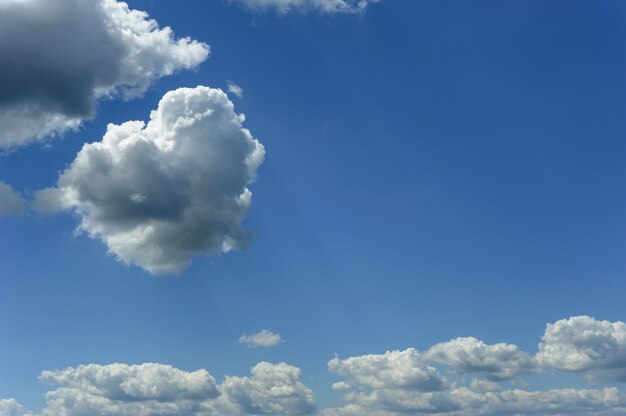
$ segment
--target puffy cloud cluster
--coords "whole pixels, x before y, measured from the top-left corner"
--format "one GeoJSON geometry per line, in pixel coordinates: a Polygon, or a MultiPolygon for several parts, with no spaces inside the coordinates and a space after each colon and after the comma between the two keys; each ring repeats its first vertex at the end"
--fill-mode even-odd
{"type": "Polygon", "coordinates": [[[170,27],[162,28],[144,12],[130,9],[126,3],[115,0],[23,0],[19,1],[3,0],[0,4],[0,55],[2,59],[0,70],[0,148],[9,148],[76,128],[85,120],[94,117],[98,99],[120,96],[127,99],[140,95],[158,78],[171,74],[177,70],[194,68],[206,59],[209,53],[209,46],[188,38],[176,39],[170,27]]]}
{"type": "Polygon", "coordinates": [[[10,186],[0,181],[0,216],[7,215],[15,215],[19,214],[23,211],[24,207],[24,202],[22,197],[10,186]]]}
{"type": "Polygon", "coordinates": [[[347,378],[349,384],[356,384],[375,389],[390,387],[403,389],[408,388],[417,391],[435,391],[445,389],[447,382],[435,368],[427,364],[422,355],[412,347],[404,351],[393,351],[382,354],[372,354],[348,358],[343,360],[337,357],[328,362],[329,371],[347,378]]]}
{"type": "Polygon", "coordinates": [[[597,320],[587,316],[579,316],[557,321],[553,324],[548,324],[537,354],[538,360],[545,365],[564,372],[589,372],[593,378],[605,378],[626,381],[626,324],[620,321],[614,322],[597,320]]]}
{"type": "Polygon", "coordinates": [[[23,407],[14,399],[0,399],[0,416],[29,416],[24,413],[23,407]]]}
{"type": "Polygon", "coordinates": [[[253,11],[266,10],[274,10],[281,14],[285,14],[293,11],[302,12],[337,13],[357,13],[364,12],[370,4],[381,0],[229,0],[232,2],[241,4],[248,9],[253,11]]]}
{"type": "MultiPolygon", "coordinates": [[[[47,406],[42,412],[42,416],[83,416],[106,415],[145,416],[151,415],[206,416],[242,416],[256,414],[279,415],[310,415],[316,410],[314,394],[300,382],[300,369],[283,363],[273,364],[262,362],[253,367],[249,377],[226,376],[222,384],[218,385],[213,377],[205,370],[186,372],[167,365],[150,363],[138,365],[115,364],[107,365],[87,365],[56,371],[44,371],[40,379],[57,387],[46,394],[47,406]]],[[[0,401],[0,416],[23,416],[21,407],[13,400],[0,401]]]]}
{"type": "Polygon", "coordinates": [[[501,343],[487,345],[482,341],[472,337],[464,337],[438,344],[430,348],[425,355],[431,359],[438,361],[466,374],[479,373],[485,376],[488,380],[495,381],[509,379],[531,372],[536,368],[535,360],[527,353],[520,351],[516,345],[501,343]]]}
{"type": "Polygon", "coordinates": [[[282,363],[274,365],[266,362],[262,362],[251,368],[252,377],[226,377],[220,388],[232,403],[236,403],[241,413],[248,414],[308,415],[313,413],[316,408],[314,393],[300,382],[301,370],[296,367],[282,363]]]}
{"type": "Polygon", "coordinates": [[[476,416],[497,415],[537,415],[604,414],[608,411],[621,414],[626,412],[626,398],[615,388],[607,388],[598,390],[580,389],[555,389],[543,391],[505,390],[493,392],[477,392],[465,387],[460,387],[441,392],[419,393],[410,390],[392,389],[379,389],[368,392],[356,392],[346,396],[351,403],[343,408],[326,409],[321,412],[322,416],[386,416],[415,415],[476,416]]]}
{"type": "Polygon", "coordinates": [[[239,338],[239,342],[246,345],[253,347],[270,347],[278,345],[282,340],[280,334],[264,329],[257,333],[249,335],[244,334],[239,338]]]}
{"type": "Polygon", "coordinates": [[[500,343],[490,345],[471,337],[460,338],[434,345],[423,353],[411,348],[407,350],[365,355],[343,359],[336,357],[328,362],[329,371],[344,377],[345,381],[336,382],[332,388],[344,391],[345,406],[321,411],[322,416],[352,416],[361,415],[386,416],[439,414],[451,416],[469,415],[572,414],[626,414],[626,396],[615,387],[599,389],[553,389],[540,391],[509,389],[501,382],[519,378],[524,374],[539,371],[582,372],[598,378],[625,381],[626,355],[626,325],[622,322],[598,321],[585,315],[548,324],[537,354],[533,356],[520,350],[516,345],[500,343]],[[480,377],[467,380],[466,376],[480,377]]]}
{"type": "Polygon", "coordinates": [[[113,364],[105,366],[92,364],[56,371],[45,371],[40,375],[41,380],[51,384],[62,386],[67,389],[80,390],[84,393],[121,401],[146,400],[153,400],[162,402],[171,401],[175,399],[205,399],[214,397],[218,395],[214,378],[205,370],[200,370],[193,372],[185,372],[168,365],[149,363],[139,365],[113,364]]]}
{"type": "Polygon", "coordinates": [[[196,253],[222,252],[245,247],[249,237],[240,226],[251,205],[251,193],[247,187],[255,178],[256,172],[264,157],[264,148],[242,125],[244,117],[235,112],[233,104],[222,90],[199,86],[195,88],[182,88],[166,93],[150,116],[150,122],[131,121],[118,125],[110,124],[102,141],[84,145],[69,168],[62,172],[55,187],[36,193],[34,207],[40,211],[73,210],[80,219],[79,230],[103,241],[111,253],[123,262],[135,264],[155,274],[180,273],[196,253]]]}
{"type": "MultiPolygon", "coordinates": [[[[301,369],[284,363],[274,364],[262,362],[253,367],[249,376],[226,376],[220,384],[205,370],[186,372],[164,364],[121,365],[87,365],[55,371],[43,371],[40,379],[56,387],[46,394],[47,404],[41,416],[88,416],[99,415],[150,416],[156,415],[179,416],[313,415],[320,416],[379,416],[428,415],[459,416],[526,415],[626,415],[626,395],[615,386],[608,385],[601,388],[554,388],[542,390],[512,388],[511,380],[519,379],[523,374],[538,371],[550,371],[609,374],[614,383],[625,380],[614,376],[624,369],[624,322],[599,321],[586,316],[578,316],[548,324],[537,354],[533,357],[511,344],[487,344],[475,338],[459,338],[435,345],[423,352],[411,348],[379,354],[369,354],[342,359],[336,356],[327,363],[329,371],[345,379],[332,384],[333,389],[343,391],[345,406],[317,410],[314,393],[301,382],[301,369]]],[[[29,416],[14,399],[0,400],[0,416],[29,416]]]]}

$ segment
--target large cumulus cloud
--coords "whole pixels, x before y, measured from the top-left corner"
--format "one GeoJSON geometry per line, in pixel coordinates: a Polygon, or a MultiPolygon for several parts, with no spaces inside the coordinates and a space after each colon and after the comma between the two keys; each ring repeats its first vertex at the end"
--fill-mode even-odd
{"type": "MultiPolygon", "coordinates": [[[[300,369],[283,363],[275,364],[261,362],[252,368],[250,377],[226,376],[221,385],[204,369],[188,372],[164,364],[150,363],[135,365],[118,364],[102,365],[93,364],[53,371],[44,371],[40,378],[55,388],[46,394],[47,403],[41,416],[88,416],[101,415],[150,416],[154,415],[183,416],[243,416],[256,414],[277,415],[310,415],[316,410],[315,399],[312,392],[300,382],[300,369]]],[[[22,408],[13,399],[0,402],[0,416],[23,416],[22,408]],[[1,412],[4,407],[6,414],[1,412]]]]}
{"type": "Polygon", "coordinates": [[[262,362],[252,368],[250,377],[226,377],[221,386],[222,390],[232,403],[236,403],[239,411],[244,414],[268,414],[293,415],[308,415],[313,413],[316,408],[313,392],[300,382],[301,372],[299,368],[284,363],[274,364],[262,362]]]}
{"type": "MultiPolygon", "coordinates": [[[[598,371],[621,371],[624,353],[621,335],[625,323],[596,320],[587,316],[578,316],[548,324],[537,354],[533,355],[522,351],[516,345],[503,343],[489,344],[472,337],[458,338],[434,345],[422,352],[414,348],[342,358],[337,356],[328,362],[329,371],[342,379],[332,386],[343,393],[344,405],[317,410],[314,392],[301,381],[302,371],[297,367],[284,363],[261,362],[253,366],[248,376],[226,375],[220,384],[205,370],[185,371],[163,364],[128,365],[124,364],[98,365],[93,364],[42,373],[40,379],[53,386],[46,396],[46,404],[41,416],[150,416],[157,415],[180,416],[314,415],[319,416],[414,416],[577,415],[626,415],[626,398],[619,378],[613,377],[605,385],[582,388],[564,385],[570,378],[556,377],[557,385],[537,389],[522,378],[527,373],[539,371],[566,373],[594,374],[598,371]]],[[[0,416],[27,416],[23,408],[13,399],[0,400],[0,416]]]]}
{"type": "Polygon", "coordinates": [[[564,372],[586,372],[593,378],[605,378],[626,381],[626,324],[620,321],[614,322],[597,320],[588,316],[579,316],[561,320],[552,324],[548,324],[537,354],[538,360],[545,365],[564,372]]]}
{"type": "Polygon", "coordinates": [[[129,9],[128,4],[115,0],[0,0],[0,55],[3,61],[0,70],[0,148],[10,148],[78,127],[83,120],[93,117],[98,99],[119,96],[128,99],[141,94],[157,79],[180,69],[195,67],[207,58],[209,51],[208,45],[186,38],[176,39],[170,27],[161,28],[143,12],[129,9]]]}
{"type": "Polygon", "coordinates": [[[18,403],[15,399],[11,398],[12,399],[0,399],[0,416],[27,416],[30,414],[25,414],[23,406],[18,403]]]}
{"type": "Polygon", "coordinates": [[[626,325],[622,322],[599,321],[588,316],[578,316],[548,324],[537,354],[533,355],[520,350],[518,346],[504,343],[488,344],[473,337],[462,337],[434,345],[423,352],[411,348],[379,354],[369,354],[342,359],[337,356],[328,362],[329,371],[343,377],[332,386],[344,392],[345,406],[325,409],[320,413],[324,416],[387,416],[439,414],[449,416],[474,415],[523,415],[626,414],[626,396],[616,386],[592,389],[558,388],[542,390],[511,389],[510,381],[523,382],[522,375],[540,371],[576,373],[616,381],[626,381],[623,376],[626,360],[626,325]]]}
{"type": "Polygon", "coordinates": [[[201,86],[194,88],[182,88],[166,93],[150,116],[150,122],[132,121],[118,125],[110,124],[102,140],[84,146],[68,169],[61,173],[56,186],[37,193],[34,206],[41,211],[64,209],[73,210],[80,219],[79,229],[103,241],[120,261],[138,265],[153,273],[180,273],[196,253],[224,252],[245,247],[248,237],[240,226],[251,204],[251,193],[247,187],[255,178],[256,171],[265,156],[263,146],[241,125],[245,117],[237,114],[225,93],[220,90],[201,86]]]}
{"type": "Polygon", "coordinates": [[[477,373],[484,375],[488,380],[495,381],[509,379],[534,371],[536,367],[535,361],[529,354],[519,350],[517,346],[512,344],[500,343],[489,345],[473,337],[462,337],[453,340],[435,345],[427,351],[426,356],[431,359],[445,364],[460,372],[468,374],[477,373]]]}
{"type": "Polygon", "coordinates": [[[447,382],[444,377],[433,367],[426,362],[421,353],[412,348],[402,351],[390,351],[383,354],[371,354],[343,359],[336,357],[328,362],[328,367],[331,372],[347,377],[350,383],[377,389],[387,386],[397,388],[410,388],[419,391],[435,391],[445,389],[447,382]]]}

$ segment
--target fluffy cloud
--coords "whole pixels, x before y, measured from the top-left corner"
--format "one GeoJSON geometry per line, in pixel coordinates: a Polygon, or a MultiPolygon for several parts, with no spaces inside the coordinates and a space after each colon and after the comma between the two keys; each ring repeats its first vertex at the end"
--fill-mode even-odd
{"type": "Polygon", "coordinates": [[[422,353],[412,348],[406,350],[364,355],[345,359],[335,358],[328,362],[329,371],[346,378],[333,384],[333,389],[343,392],[346,406],[322,410],[321,416],[387,416],[440,414],[449,416],[474,415],[519,415],[626,414],[626,396],[615,387],[599,389],[581,389],[563,388],[538,391],[508,388],[503,382],[535,371],[550,370],[565,372],[581,372],[618,381],[626,381],[624,374],[626,359],[626,326],[621,322],[600,321],[581,315],[548,325],[536,356],[532,356],[511,344],[499,343],[490,345],[470,336],[437,344],[422,353]],[[467,374],[482,377],[467,380],[467,374]],[[447,379],[440,375],[439,371],[445,372],[447,379]]]}
{"type": "Polygon", "coordinates": [[[435,345],[425,355],[433,360],[441,362],[463,373],[480,373],[490,380],[495,381],[513,378],[533,371],[536,367],[534,359],[528,354],[519,350],[516,345],[501,343],[489,345],[473,337],[463,337],[435,345]]]}
{"type": "Polygon", "coordinates": [[[447,382],[434,367],[428,365],[423,356],[412,347],[404,351],[391,351],[384,354],[372,354],[342,359],[336,357],[328,362],[329,371],[347,378],[349,383],[361,385],[374,389],[389,388],[409,388],[418,391],[435,391],[445,389],[447,382]]]}
{"type": "Polygon", "coordinates": [[[265,362],[261,362],[251,369],[252,377],[226,377],[221,386],[222,390],[231,402],[236,403],[243,414],[270,414],[293,415],[305,415],[312,414],[316,408],[314,395],[311,390],[307,388],[299,381],[301,372],[299,368],[282,363],[278,364],[272,364],[265,362]]]}
{"type": "Polygon", "coordinates": [[[243,90],[240,86],[236,84],[231,81],[227,81],[227,91],[232,94],[239,98],[243,98],[243,90]]]}
{"type": "Polygon", "coordinates": [[[24,207],[24,202],[21,196],[17,193],[8,185],[0,181],[0,216],[5,215],[14,215],[19,214],[23,211],[24,207]]]}
{"type": "Polygon", "coordinates": [[[40,377],[42,381],[69,389],[78,389],[85,393],[121,401],[146,400],[154,400],[162,402],[185,399],[205,399],[214,397],[218,395],[214,378],[205,370],[200,370],[193,372],[185,372],[168,365],[149,363],[139,365],[113,364],[105,366],[92,364],[56,371],[43,371],[40,377]]]}
{"type": "Polygon", "coordinates": [[[589,372],[592,377],[615,379],[621,381],[626,381],[626,324],[620,321],[614,322],[600,321],[588,316],[578,316],[562,320],[547,325],[537,357],[542,364],[564,372],[589,372]]]}
{"type": "MultiPolygon", "coordinates": [[[[222,384],[218,385],[213,377],[205,370],[186,372],[167,365],[150,363],[139,365],[113,364],[109,365],[86,365],[58,371],[44,371],[40,379],[57,387],[46,394],[47,406],[42,412],[42,416],[83,416],[106,415],[145,416],[159,415],[178,416],[243,416],[256,414],[279,415],[311,415],[316,409],[313,393],[300,382],[300,369],[283,363],[273,364],[262,362],[253,367],[249,377],[226,376],[222,384]]],[[[23,416],[22,408],[13,400],[0,401],[0,416],[23,416]]]]}
{"type": "Polygon", "coordinates": [[[47,406],[43,412],[44,416],[131,415],[192,415],[202,410],[202,402],[215,398],[219,394],[213,377],[205,370],[185,372],[168,365],[148,363],[140,365],[112,364],[104,366],[92,364],[58,371],[44,371],[40,378],[44,381],[60,387],[46,394],[47,406]]]}
{"type": "Polygon", "coordinates": [[[477,416],[498,415],[557,415],[580,414],[604,414],[608,411],[622,414],[626,409],[626,398],[615,388],[607,388],[599,390],[557,389],[542,391],[506,390],[494,392],[477,392],[465,387],[460,387],[441,392],[421,393],[411,390],[391,389],[375,390],[371,392],[359,392],[346,396],[352,402],[345,407],[325,410],[321,414],[325,416],[386,416],[415,415],[477,416]]]}
{"type": "Polygon", "coordinates": [[[127,99],[140,95],[157,79],[181,69],[195,68],[209,56],[209,46],[187,38],[176,39],[170,27],[159,28],[157,22],[149,19],[145,12],[129,9],[128,4],[114,0],[33,0],[11,1],[0,1],[0,54],[2,61],[0,72],[0,126],[0,148],[9,148],[76,128],[85,120],[94,117],[98,99],[120,96],[127,99]]]}
{"type": "Polygon", "coordinates": [[[250,335],[245,334],[240,337],[239,342],[248,345],[252,347],[270,347],[278,345],[282,341],[280,334],[269,331],[269,330],[264,329],[257,333],[250,335]]]}
{"type": "Polygon", "coordinates": [[[376,2],[381,0],[230,0],[230,2],[241,4],[248,9],[253,11],[268,10],[273,10],[283,14],[294,11],[301,12],[308,12],[310,11],[324,13],[359,13],[365,11],[369,4],[376,2]]]}
{"type": "Polygon", "coordinates": [[[235,112],[233,104],[222,90],[199,86],[195,88],[182,88],[166,93],[150,116],[150,122],[131,121],[118,125],[110,124],[102,141],[84,145],[69,168],[60,175],[56,186],[36,193],[34,207],[40,211],[73,210],[81,220],[79,229],[104,242],[112,253],[122,262],[136,264],[155,274],[180,273],[196,253],[222,252],[245,247],[249,237],[240,226],[251,205],[251,193],[247,187],[255,178],[256,172],[264,157],[264,147],[241,125],[245,118],[235,112]]]}
{"type": "MultiPolygon", "coordinates": [[[[328,362],[329,371],[345,379],[334,383],[331,388],[344,394],[345,406],[317,410],[313,392],[301,382],[301,369],[284,363],[274,364],[262,362],[254,366],[248,376],[226,376],[220,384],[205,370],[186,372],[164,364],[123,365],[87,365],[56,371],[43,371],[40,379],[56,387],[46,394],[47,405],[41,416],[88,416],[99,415],[150,416],[240,416],[255,415],[380,416],[429,415],[460,416],[525,415],[626,415],[626,395],[615,386],[607,385],[602,388],[554,388],[542,390],[514,388],[509,380],[541,368],[570,373],[622,371],[624,323],[600,321],[583,315],[548,324],[537,356],[530,356],[511,344],[487,344],[475,338],[459,338],[435,345],[422,353],[412,348],[380,354],[369,354],[342,359],[335,357],[328,362]]],[[[21,406],[13,399],[0,400],[0,416],[27,416],[21,406]]]]}
{"type": "Polygon", "coordinates": [[[24,412],[23,407],[14,399],[0,399],[0,416],[28,416],[24,412]]]}

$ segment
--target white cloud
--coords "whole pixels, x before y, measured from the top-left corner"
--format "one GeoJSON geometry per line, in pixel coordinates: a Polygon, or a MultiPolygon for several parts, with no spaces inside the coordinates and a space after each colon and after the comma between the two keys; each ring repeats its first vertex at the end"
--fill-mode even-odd
{"type": "Polygon", "coordinates": [[[439,414],[449,416],[526,415],[609,415],[626,414],[626,397],[616,386],[597,389],[556,388],[547,390],[510,389],[508,380],[517,379],[525,374],[547,369],[563,372],[579,372],[616,381],[626,381],[624,374],[626,358],[626,326],[621,322],[600,321],[584,316],[579,316],[549,324],[536,357],[520,350],[516,345],[500,343],[490,345],[471,337],[459,338],[432,346],[423,353],[412,348],[380,354],[369,354],[345,359],[333,358],[328,364],[330,371],[346,379],[333,383],[333,389],[343,391],[346,404],[341,407],[321,410],[320,416],[390,416],[439,414]],[[466,376],[471,374],[481,377],[468,380],[466,376]],[[441,377],[440,372],[445,373],[447,378],[441,377]]]}
{"type": "Polygon", "coordinates": [[[218,395],[214,378],[205,370],[199,370],[192,372],[185,372],[168,365],[149,363],[138,365],[130,365],[117,363],[105,366],[93,364],[53,371],[43,371],[40,377],[42,381],[70,389],[80,389],[82,392],[121,401],[146,400],[166,401],[188,399],[205,399],[214,397],[218,395]]]}
{"type": "Polygon", "coordinates": [[[536,367],[534,359],[528,354],[519,350],[516,345],[501,343],[489,345],[473,337],[463,337],[435,345],[427,351],[426,356],[433,360],[441,362],[463,373],[480,373],[490,380],[494,381],[508,379],[534,371],[536,367]]]}
{"type": "Polygon", "coordinates": [[[98,100],[118,96],[129,99],[143,94],[154,81],[179,69],[193,69],[208,57],[209,45],[186,38],[176,39],[170,27],[162,28],[144,12],[130,9],[126,3],[110,0],[43,0],[9,1],[0,1],[0,54],[2,61],[0,72],[0,126],[0,148],[12,148],[78,127],[82,122],[94,116],[98,100]]]}
{"type": "Polygon", "coordinates": [[[233,104],[222,90],[199,86],[195,88],[182,88],[166,93],[150,116],[150,122],[131,121],[118,125],[110,124],[102,140],[84,146],[68,169],[61,173],[56,187],[37,192],[34,207],[42,212],[63,209],[73,210],[81,219],[79,230],[103,241],[111,252],[122,262],[135,264],[155,274],[182,272],[194,255],[199,253],[222,252],[246,247],[248,236],[240,226],[251,205],[251,193],[247,187],[255,178],[256,172],[264,157],[264,148],[242,125],[244,117],[235,112],[233,104]]]}
{"type": "Polygon", "coordinates": [[[270,414],[293,415],[310,415],[316,410],[315,398],[312,391],[300,382],[301,371],[299,368],[282,363],[276,364],[261,362],[252,368],[252,377],[226,377],[221,386],[222,390],[231,402],[236,403],[241,412],[245,414],[270,414]]]}
{"type": "Polygon", "coordinates": [[[328,409],[321,412],[322,416],[389,416],[412,415],[479,416],[496,415],[544,415],[605,414],[609,412],[623,414],[626,410],[626,398],[615,388],[607,388],[599,390],[557,389],[542,391],[506,390],[491,392],[476,392],[464,386],[440,392],[423,393],[404,389],[386,389],[367,392],[356,392],[346,396],[351,403],[342,408],[328,409]]]}
{"type": "MultiPolygon", "coordinates": [[[[90,364],[58,371],[43,371],[40,379],[56,387],[46,394],[46,405],[41,416],[91,416],[98,415],[151,416],[155,415],[182,416],[243,416],[256,414],[279,415],[312,415],[316,409],[315,399],[311,390],[300,382],[301,373],[299,368],[282,363],[276,364],[261,362],[253,367],[249,377],[226,376],[222,384],[216,384],[215,379],[204,369],[191,372],[183,371],[168,365],[151,363],[136,365],[117,364],[103,365],[90,364]]],[[[0,416],[23,416],[22,408],[13,399],[0,401],[0,416]]]]}
{"type": "Polygon", "coordinates": [[[233,81],[228,81],[227,84],[227,88],[228,92],[234,95],[239,98],[242,98],[244,92],[242,88],[238,85],[232,82],[233,81]]]}
{"type": "Polygon", "coordinates": [[[281,14],[285,14],[291,12],[308,12],[331,13],[359,13],[365,11],[370,4],[381,0],[228,0],[231,2],[240,4],[252,11],[260,11],[271,10],[276,11],[281,14]]]}
{"type": "Polygon", "coordinates": [[[619,321],[613,322],[597,320],[588,316],[576,316],[568,319],[560,320],[553,324],[548,324],[537,354],[537,358],[542,364],[564,372],[589,372],[593,378],[605,378],[626,381],[626,323],[619,321]]]}
{"type": "Polygon", "coordinates": [[[248,345],[252,347],[270,347],[278,345],[282,341],[280,334],[264,329],[257,333],[250,335],[244,334],[239,338],[239,342],[248,345]]]}
{"type": "MultiPolygon", "coordinates": [[[[529,385],[509,381],[537,368],[537,364],[529,364],[529,359],[546,363],[546,369],[570,373],[620,370],[623,354],[621,339],[623,326],[621,322],[600,321],[580,315],[548,325],[538,354],[534,357],[522,352],[514,345],[501,343],[489,345],[475,338],[459,338],[435,345],[423,353],[411,348],[379,354],[369,354],[341,359],[336,357],[328,362],[329,371],[345,379],[332,383],[332,389],[343,394],[344,406],[317,410],[314,392],[301,382],[301,369],[284,363],[274,364],[262,362],[254,366],[249,376],[226,376],[220,384],[205,370],[186,372],[164,364],[128,365],[124,364],[98,365],[93,364],[56,371],[44,371],[40,378],[55,387],[45,395],[47,403],[41,416],[89,416],[98,415],[151,416],[156,415],[179,416],[313,415],[320,416],[394,416],[415,415],[473,416],[518,415],[626,415],[626,396],[618,387],[608,384],[600,388],[581,389],[564,387],[539,390],[528,388],[512,388],[511,385],[529,385]]],[[[21,406],[13,399],[0,400],[0,416],[27,416],[21,406]]]]}
{"type": "Polygon", "coordinates": [[[41,375],[41,380],[59,387],[55,390],[46,393],[47,405],[43,412],[44,416],[132,415],[193,415],[202,408],[202,403],[219,395],[214,378],[205,369],[192,372],[185,372],[168,365],[149,363],[139,365],[120,364],[102,365],[91,364],[58,371],[44,371],[41,375]]]}
{"type": "Polygon", "coordinates": [[[24,412],[23,407],[15,399],[11,398],[12,399],[0,399],[0,416],[28,416],[24,412]]]}
{"type": "Polygon", "coordinates": [[[436,391],[446,388],[447,383],[444,377],[433,367],[428,364],[421,353],[412,348],[402,351],[389,351],[383,354],[372,354],[342,359],[336,357],[328,362],[329,371],[347,378],[351,384],[364,386],[375,389],[390,388],[410,388],[419,391],[436,391]]]}
{"type": "Polygon", "coordinates": [[[16,215],[22,213],[24,206],[24,202],[22,198],[18,193],[14,191],[12,187],[0,181],[0,216],[5,215],[16,215]]]}

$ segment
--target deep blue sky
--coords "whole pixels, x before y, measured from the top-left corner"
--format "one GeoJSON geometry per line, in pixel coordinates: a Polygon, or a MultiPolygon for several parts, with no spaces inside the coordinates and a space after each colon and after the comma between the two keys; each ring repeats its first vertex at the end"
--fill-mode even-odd
{"type": "Polygon", "coordinates": [[[238,111],[246,114],[246,125],[268,152],[252,190],[253,206],[244,226],[255,234],[247,251],[197,259],[181,277],[154,277],[135,266],[125,267],[106,254],[106,246],[83,235],[73,236],[76,221],[71,214],[48,216],[34,214],[0,219],[0,392],[34,409],[42,406],[45,387],[36,381],[41,370],[91,363],[162,361],[187,370],[206,367],[216,376],[243,372],[260,360],[285,361],[302,368],[306,384],[315,390],[320,406],[337,402],[325,363],[337,352],[341,357],[412,347],[421,348],[459,336],[471,335],[489,342],[507,341],[534,353],[546,323],[581,313],[612,321],[626,317],[626,192],[626,4],[619,1],[512,1],[388,0],[372,5],[364,15],[249,13],[218,1],[129,1],[178,33],[211,44],[212,55],[200,68],[161,79],[141,100],[101,102],[97,118],[49,146],[35,145],[1,156],[0,178],[27,193],[53,184],[58,172],[71,162],[83,143],[101,139],[107,123],[146,118],[166,91],[182,86],[205,85],[224,88],[229,79],[244,88],[243,99],[232,98],[238,111]],[[266,328],[278,331],[286,341],[273,349],[250,349],[236,343],[240,335],[266,328]]]}

